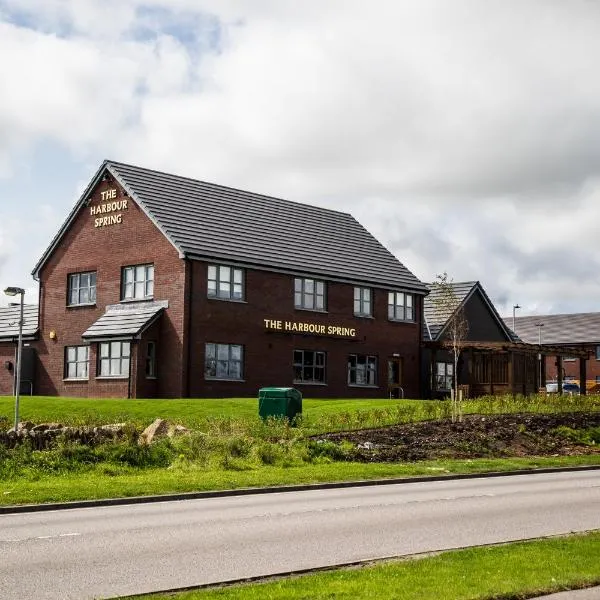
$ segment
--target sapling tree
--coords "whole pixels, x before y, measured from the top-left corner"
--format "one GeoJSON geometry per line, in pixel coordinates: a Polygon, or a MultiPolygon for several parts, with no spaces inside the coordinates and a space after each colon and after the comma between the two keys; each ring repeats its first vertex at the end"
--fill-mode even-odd
{"type": "Polygon", "coordinates": [[[445,272],[436,276],[436,280],[432,285],[432,300],[438,320],[444,324],[440,339],[441,346],[449,349],[453,358],[453,384],[451,392],[452,410],[452,420],[462,422],[462,393],[459,394],[458,381],[458,362],[468,334],[469,327],[465,314],[464,307],[455,292],[452,281],[445,272]]]}

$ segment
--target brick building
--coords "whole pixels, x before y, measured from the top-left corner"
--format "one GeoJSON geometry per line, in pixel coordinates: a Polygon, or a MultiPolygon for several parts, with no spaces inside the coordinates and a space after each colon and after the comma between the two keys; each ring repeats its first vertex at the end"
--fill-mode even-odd
{"type": "Polygon", "coordinates": [[[40,283],[38,360],[35,383],[36,394],[100,397],[204,397],[255,396],[262,385],[294,386],[312,397],[419,396],[420,337],[424,297],[428,289],[349,214],[247,192],[105,160],[32,273],[40,283]]]}

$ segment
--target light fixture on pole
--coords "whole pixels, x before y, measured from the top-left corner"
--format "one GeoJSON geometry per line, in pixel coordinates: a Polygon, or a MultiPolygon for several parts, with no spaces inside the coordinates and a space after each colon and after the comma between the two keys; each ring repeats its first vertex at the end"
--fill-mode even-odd
{"type": "Polygon", "coordinates": [[[521,308],[520,305],[516,304],[514,305],[513,305],[512,324],[513,334],[514,332],[516,336],[515,317],[516,310],[521,308]]]}
{"type": "Polygon", "coordinates": [[[20,295],[20,314],[18,324],[19,328],[18,333],[17,362],[16,371],[15,400],[15,414],[14,429],[17,430],[19,419],[19,402],[20,396],[21,374],[22,352],[23,341],[22,338],[23,322],[24,324],[23,313],[24,299],[25,289],[18,287],[7,287],[4,291],[5,295],[12,296],[20,295]]]}
{"type": "Polygon", "coordinates": [[[538,339],[539,351],[538,355],[539,365],[539,376],[540,386],[542,383],[542,354],[541,350],[542,338],[542,328],[545,324],[541,322],[537,322],[535,325],[538,329],[538,339]]]}

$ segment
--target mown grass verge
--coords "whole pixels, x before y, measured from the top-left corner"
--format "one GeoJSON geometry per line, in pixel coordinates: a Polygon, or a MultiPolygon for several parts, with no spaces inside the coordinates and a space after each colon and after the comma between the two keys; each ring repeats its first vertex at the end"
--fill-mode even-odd
{"type": "Polygon", "coordinates": [[[197,467],[153,468],[143,469],[125,466],[100,465],[83,472],[54,475],[37,475],[32,478],[20,478],[0,481],[0,505],[30,504],[152,495],[275,486],[388,479],[392,478],[499,472],[511,472],[527,469],[600,465],[600,454],[586,456],[430,461],[415,463],[376,463],[370,464],[341,462],[285,467],[273,467],[265,466],[251,470],[237,471],[220,469],[206,470],[197,467]]]}
{"type": "Polygon", "coordinates": [[[587,534],[446,552],[437,555],[413,560],[392,561],[368,567],[336,570],[260,583],[186,592],[177,594],[155,594],[138,597],[146,600],[213,600],[277,600],[322,600],[326,599],[347,600],[385,599],[404,600],[518,600],[558,591],[600,585],[600,531],[587,534]]]}

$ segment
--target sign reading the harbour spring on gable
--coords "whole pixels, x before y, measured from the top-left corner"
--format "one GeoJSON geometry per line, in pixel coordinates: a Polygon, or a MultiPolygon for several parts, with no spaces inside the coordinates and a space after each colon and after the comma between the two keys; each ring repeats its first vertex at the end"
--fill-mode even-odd
{"type": "Polygon", "coordinates": [[[357,336],[356,328],[316,323],[297,322],[293,321],[277,320],[265,318],[263,319],[266,330],[275,331],[280,331],[290,333],[304,333],[337,337],[349,337],[353,338],[357,336]]]}
{"type": "Polygon", "coordinates": [[[122,211],[128,209],[128,203],[127,199],[117,200],[117,189],[110,189],[100,193],[102,204],[90,207],[90,214],[96,217],[94,220],[94,227],[98,228],[122,223],[122,211]]]}

